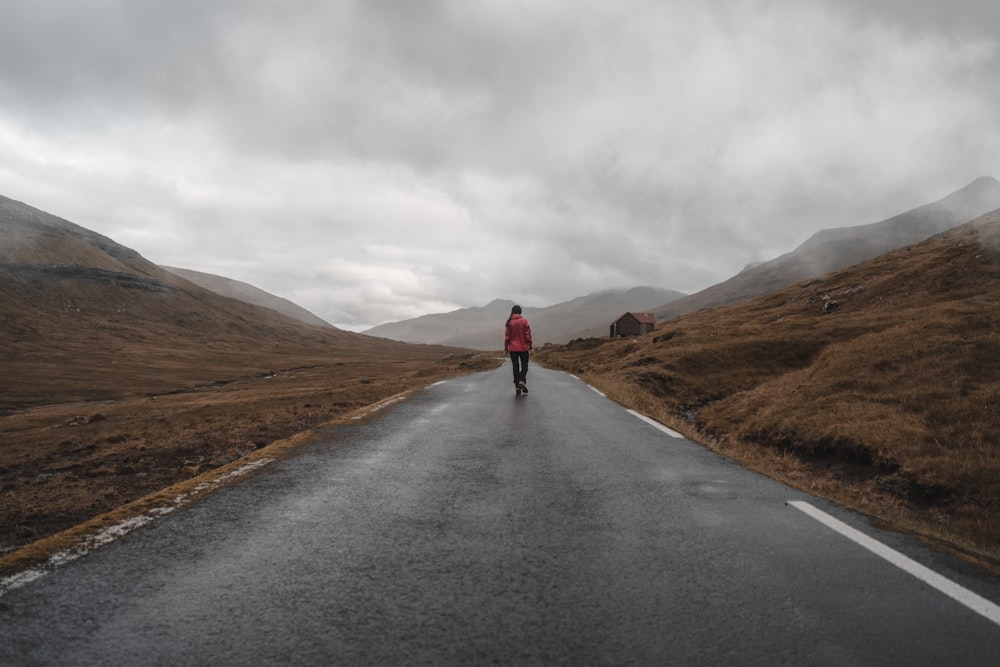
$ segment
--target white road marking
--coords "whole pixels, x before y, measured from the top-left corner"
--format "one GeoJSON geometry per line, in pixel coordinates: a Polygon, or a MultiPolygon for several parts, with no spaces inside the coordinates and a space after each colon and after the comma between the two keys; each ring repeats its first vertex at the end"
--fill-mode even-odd
{"type": "Polygon", "coordinates": [[[596,393],[603,397],[606,397],[606,394],[605,394],[599,390],[592,386],[588,385],[588,387],[596,393]]]}
{"type": "Polygon", "coordinates": [[[350,418],[353,420],[359,420],[383,409],[395,403],[406,399],[406,396],[398,396],[400,397],[391,398],[372,406],[360,413],[350,418]]]}
{"type": "Polygon", "coordinates": [[[1000,606],[953,582],[895,550],[853,528],[806,502],[789,500],[788,504],[796,508],[863,547],[994,623],[1000,626],[1000,606]]]}
{"type": "Polygon", "coordinates": [[[262,458],[244,465],[209,481],[198,484],[191,493],[177,495],[166,505],[149,509],[146,513],[127,518],[120,522],[82,540],[78,543],[54,554],[42,565],[28,569],[0,580],[0,597],[8,592],[41,578],[54,569],[73,561],[100,547],[104,546],[133,531],[152,522],[157,518],[169,514],[187,504],[191,496],[215,489],[226,481],[245,475],[273,461],[273,458],[262,458]]]}
{"type": "Polygon", "coordinates": [[[648,417],[630,409],[629,408],[628,412],[634,416],[648,423],[661,431],[674,438],[679,438],[684,439],[683,435],[648,417]]]}

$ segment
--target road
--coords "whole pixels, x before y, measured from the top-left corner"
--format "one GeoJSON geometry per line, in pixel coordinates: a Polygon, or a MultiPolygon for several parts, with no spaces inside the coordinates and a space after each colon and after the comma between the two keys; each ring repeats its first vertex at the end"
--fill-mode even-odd
{"type": "Polygon", "coordinates": [[[861,517],[744,469],[707,449],[657,429],[568,375],[531,366],[528,396],[515,397],[507,367],[431,386],[363,420],[325,430],[322,440],[262,469],[255,475],[0,596],[0,664],[5,665],[652,664],[831,665],[994,665],[1000,653],[1000,620],[989,618],[989,606],[1000,601],[1000,582],[904,536],[875,529],[861,517]],[[972,605],[945,594],[804,511],[818,509],[941,575],[973,597],[972,605]]]}

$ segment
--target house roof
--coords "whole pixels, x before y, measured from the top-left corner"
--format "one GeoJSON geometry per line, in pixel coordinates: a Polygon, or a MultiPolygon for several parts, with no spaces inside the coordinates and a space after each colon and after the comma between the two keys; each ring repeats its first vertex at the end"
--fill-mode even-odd
{"type": "Polygon", "coordinates": [[[619,322],[629,315],[641,323],[655,324],[656,318],[654,313],[643,313],[627,312],[615,320],[615,322],[619,322]]]}

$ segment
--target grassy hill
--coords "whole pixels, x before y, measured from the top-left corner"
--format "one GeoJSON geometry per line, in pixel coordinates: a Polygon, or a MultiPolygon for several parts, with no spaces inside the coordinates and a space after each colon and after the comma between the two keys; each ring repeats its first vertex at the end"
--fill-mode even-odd
{"type": "Polygon", "coordinates": [[[255,305],[271,309],[290,317],[315,326],[330,327],[329,323],[302,307],[287,299],[276,296],[247,283],[215,275],[183,268],[164,266],[162,268],[199,286],[224,296],[240,300],[255,305]]]}
{"type": "Polygon", "coordinates": [[[878,256],[893,249],[919,242],[1000,207],[1000,182],[991,177],[980,177],[968,185],[940,200],[905,212],[883,221],[870,224],[822,230],[792,251],[774,259],[750,266],[731,278],[696,293],[652,309],[660,320],[769,293],[815,276],[843,269],[878,256]]]}
{"type": "Polygon", "coordinates": [[[411,345],[308,324],[276,312],[208,291],[153,264],[110,239],[16,201],[0,197],[0,465],[0,554],[87,520],[170,485],[220,467],[281,440],[397,394],[496,363],[453,348],[411,345]]]}
{"type": "Polygon", "coordinates": [[[545,365],[578,374],[619,401],[657,419],[727,455],[809,491],[837,499],[902,529],[911,530],[1000,564],[1000,248],[1000,210],[920,243],[892,251],[855,267],[827,274],[751,300],[673,318],[659,324],[654,335],[632,340],[584,339],[543,350],[536,358],[545,365]]]}

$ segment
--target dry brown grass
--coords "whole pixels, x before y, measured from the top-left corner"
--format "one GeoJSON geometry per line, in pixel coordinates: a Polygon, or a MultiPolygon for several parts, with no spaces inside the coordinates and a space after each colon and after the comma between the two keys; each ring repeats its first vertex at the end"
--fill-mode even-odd
{"type": "Polygon", "coordinates": [[[406,344],[305,324],[272,311],[212,293],[148,262],[133,251],[68,222],[0,196],[0,454],[0,554],[4,563],[25,562],[13,549],[36,543],[29,552],[37,556],[55,535],[80,524],[95,525],[164,492],[227,469],[321,425],[392,396],[425,386],[439,379],[494,366],[495,361],[461,349],[406,344]]]}
{"type": "Polygon", "coordinates": [[[222,375],[213,383],[164,393],[125,395],[96,402],[63,402],[16,411],[0,418],[0,553],[46,537],[182,481],[222,467],[294,435],[334,421],[358,409],[455,375],[495,367],[496,361],[472,353],[443,354],[438,350],[429,359],[424,350],[409,358],[359,360],[349,363],[317,358],[308,366],[237,377],[222,375]]]}
{"type": "Polygon", "coordinates": [[[1000,215],[992,214],[943,236],[887,254],[867,263],[752,300],[668,320],[650,337],[627,340],[583,340],[541,351],[539,362],[579,374],[614,398],[770,475],[862,510],[898,528],[947,542],[985,562],[1000,562],[1000,324],[1000,215]],[[823,310],[828,301],[839,302],[837,308],[823,310]]]}

